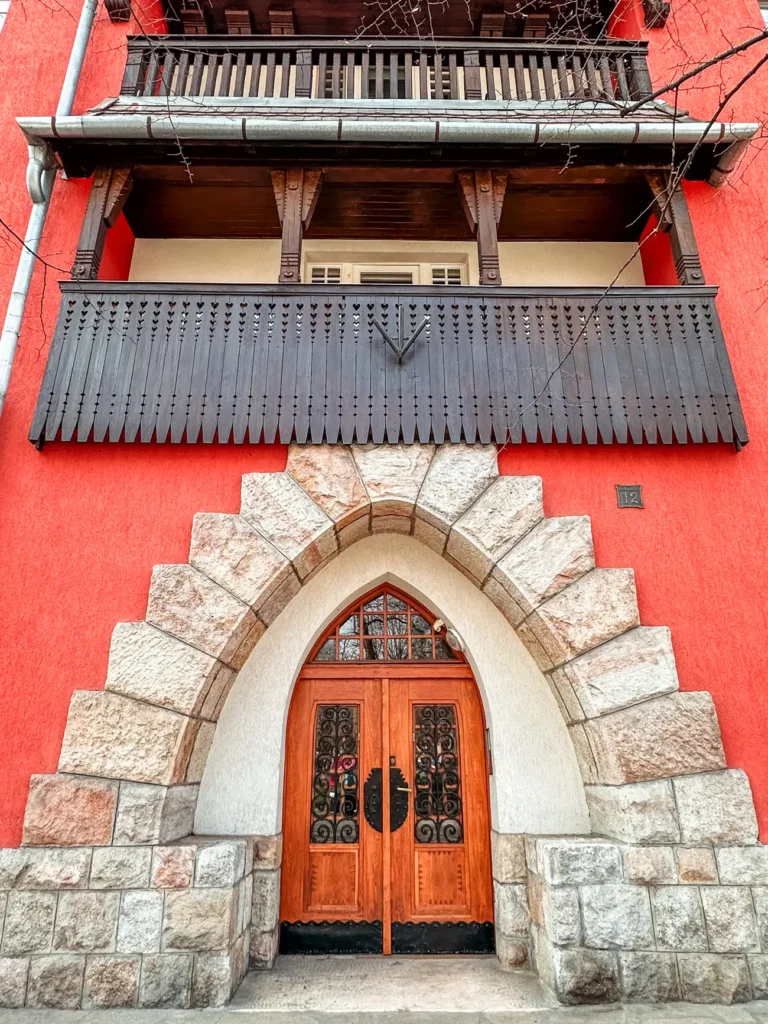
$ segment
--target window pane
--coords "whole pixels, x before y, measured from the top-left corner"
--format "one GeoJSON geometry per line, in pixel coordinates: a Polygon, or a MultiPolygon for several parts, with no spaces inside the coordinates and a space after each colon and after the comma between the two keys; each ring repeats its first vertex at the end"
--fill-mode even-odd
{"type": "Polygon", "coordinates": [[[360,644],[358,639],[339,639],[339,660],[359,660],[360,656],[360,644]]]}
{"type": "Polygon", "coordinates": [[[456,653],[450,648],[444,638],[437,637],[435,641],[435,658],[438,660],[456,660],[456,653]]]}
{"type": "Polygon", "coordinates": [[[384,616],[364,615],[363,631],[364,635],[375,636],[382,636],[384,633],[384,616]]]}
{"type": "Polygon", "coordinates": [[[399,616],[389,615],[387,620],[388,626],[387,630],[389,635],[401,636],[407,634],[407,618],[404,616],[399,616]]]}
{"type": "Polygon", "coordinates": [[[352,615],[341,624],[338,631],[340,635],[357,635],[359,632],[359,615],[352,615]]]}
{"type": "Polygon", "coordinates": [[[364,611],[381,611],[384,607],[384,600],[383,596],[378,596],[364,605],[364,611]]]}
{"type": "Polygon", "coordinates": [[[411,633],[423,635],[431,633],[431,628],[429,623],[419,614],[411,614],[411,633]]]}
{"type": "Polygon", "coordinates": [[[389,612],[398,611],[407,611],[407,605],[405,601],[391,594],[387,596],[387,608],[389,612]]]}
{"type": "Polygon", "coordinates": [[[388,658],[396,660],[405,660],[408,656],[408,641],[405,637],[401,639],[390,639],[387,641],[388,645],[388,658]]]}
{"type": "Polygon", "coordinates": [[[328,639],[321,647],[316,656],[316,660],[321,661],[334,661],[336,658],[335,643],[335,639],[328,639]]]}
{"type": "Polygon", "coordinates": [[[380,639],[365,639],[363,642],[364,657],[369,660],[384,660],[384,641],[380,639]]]}
{"type": "Polygon", "coordinates": [[[411,643],[412,655],[412,659],[422,660],[433,659],[432,640],[429,638],[422,638],[420,639],[413,639],[411,643]]]}

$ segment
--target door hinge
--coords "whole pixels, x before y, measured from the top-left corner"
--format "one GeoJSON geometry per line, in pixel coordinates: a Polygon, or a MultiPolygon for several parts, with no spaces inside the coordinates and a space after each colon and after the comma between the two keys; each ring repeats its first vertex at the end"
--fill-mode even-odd
{"type": "Polygon", "coordinates": [[[490,729],[486,727],[486,742],[488,761],[488,775],[491,776],[493,775],[493,764],[492,757],[491,744],[490,729]]]}

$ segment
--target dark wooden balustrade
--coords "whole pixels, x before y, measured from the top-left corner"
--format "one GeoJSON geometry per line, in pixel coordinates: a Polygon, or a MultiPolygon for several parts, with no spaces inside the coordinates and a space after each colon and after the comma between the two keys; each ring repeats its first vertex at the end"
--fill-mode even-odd
{"type": "Polygon", "coordinates": [[[314,37],[233,36],[145,36],[129,38],[127,63],[121,90],[122,96],[157,96],[265,98],[439,100],[590,100],[633,101],[647,98],[652,90],[647,63],[647,44],[632,42],[570,43],[493,39],[398,40],[352,41],[314,37]]]}
{"type": "Polygon", "coordinates": [[[282,441],[348,443],[415,441],[627,443],[747,442],[747,433],[715,305],[716,288],[702,287],[623,289],[512,289],[328,286],[158,285],[64,282],[62,303],[29,439],[38,445],[47,440],[237,443],[282,441]],[[417,333],[402,361],[394,350],[417,333]]]}

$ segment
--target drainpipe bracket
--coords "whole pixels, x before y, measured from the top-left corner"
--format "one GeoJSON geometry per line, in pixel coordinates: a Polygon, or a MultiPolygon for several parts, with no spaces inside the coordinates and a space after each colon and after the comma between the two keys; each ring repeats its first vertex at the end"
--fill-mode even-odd
{"type": "Polygon", "coordinates": [[[51,176],[47,173],[55,169],[57,165],[54,154],[50,146],[44,139],[29,140],[28,151],[29,155],[26,176],[27,189],[33,203],[37,204],[46,202],[50,197],[52,182],[51,176]]]}

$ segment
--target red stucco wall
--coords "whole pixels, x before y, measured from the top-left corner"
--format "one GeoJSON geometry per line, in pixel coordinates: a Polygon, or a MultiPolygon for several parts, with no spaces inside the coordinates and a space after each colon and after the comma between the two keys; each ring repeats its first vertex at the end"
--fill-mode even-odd
{"type": "MultiPolygon", "coordinates": [[[[102,686],[113,623],[143,617],[152,564],[186,560],[193,513],[237,510],[241,473],[283,469],[285,448],[49,445],[40,454],[25,441],[58,305],[55,277],[67,275],[89,186],[84,181],[58,181],[41,254],[56,270],[36,272],[8,401],[0,423],[0,616],[4,629],[0,705],[0,845],[18,844],[29,773],[55,771],[71,691],[102,686]]],[[[747,769],[755,792],[764,838],[768,838],[768,765],[764,753],[768,724],[765,659],[768,525],[768,404],[766,397],[768,319],[765,226],[768,215],[768,175],[762,149],[756,146],[735,183],[717,193],[702,184],[687,188],[708,281],[722,285],[719,306],[753,441],[740,455],[729,448],[550,448],[532,445],[502,451],[502,472],[541,474],[547,515],[587,514],[592,517],[599,565],[635,568],[643,622],[671,626],[683,688],[709,690],[717,702],[729,764],[747,769]],[[615,483],[642,483],[646,508],[642,511],[616,509],[615,483]]],[[[21,114],[45,114],[53,111],[79,11],[79,0],[64,0],[63,7],[15,2],[0,39],[0,218],[22,233],[30,208],[24,185],[26,149],[12,118],[21,114]]],[[[670,80],[686,54],[694,59],[751,34],[762,25],[756,0],[674,0],[670,30],[651,32],[652,64],[657,81],[670,80]],[[701,7],[710,6],[705,26],[701,7]]],[[[111,25],[101,10],[76,104],[79,111],[117,93],[122,69],[125,26],[111,25]]],[[[768,104],[768,72],[755,79],[733,103],[734,117],[760,121],[768,104]]],[[[126,224],[111,241],[101,276],[125,277],[131,237],[126,224]]],[[[0,312],[4,312],[19,246],[0,228],[0,312]]],[[[653,242],[645,255],[649,281],[669,280],[668,248],[653,242]]],[[[711,113],[713,96],[697,88],[683,101],[702,116],[711,113]]],[[[641,0],[629,0],[630,11],[620,30],[632,35],[641,31],[634,12],[641,0]]]]}

